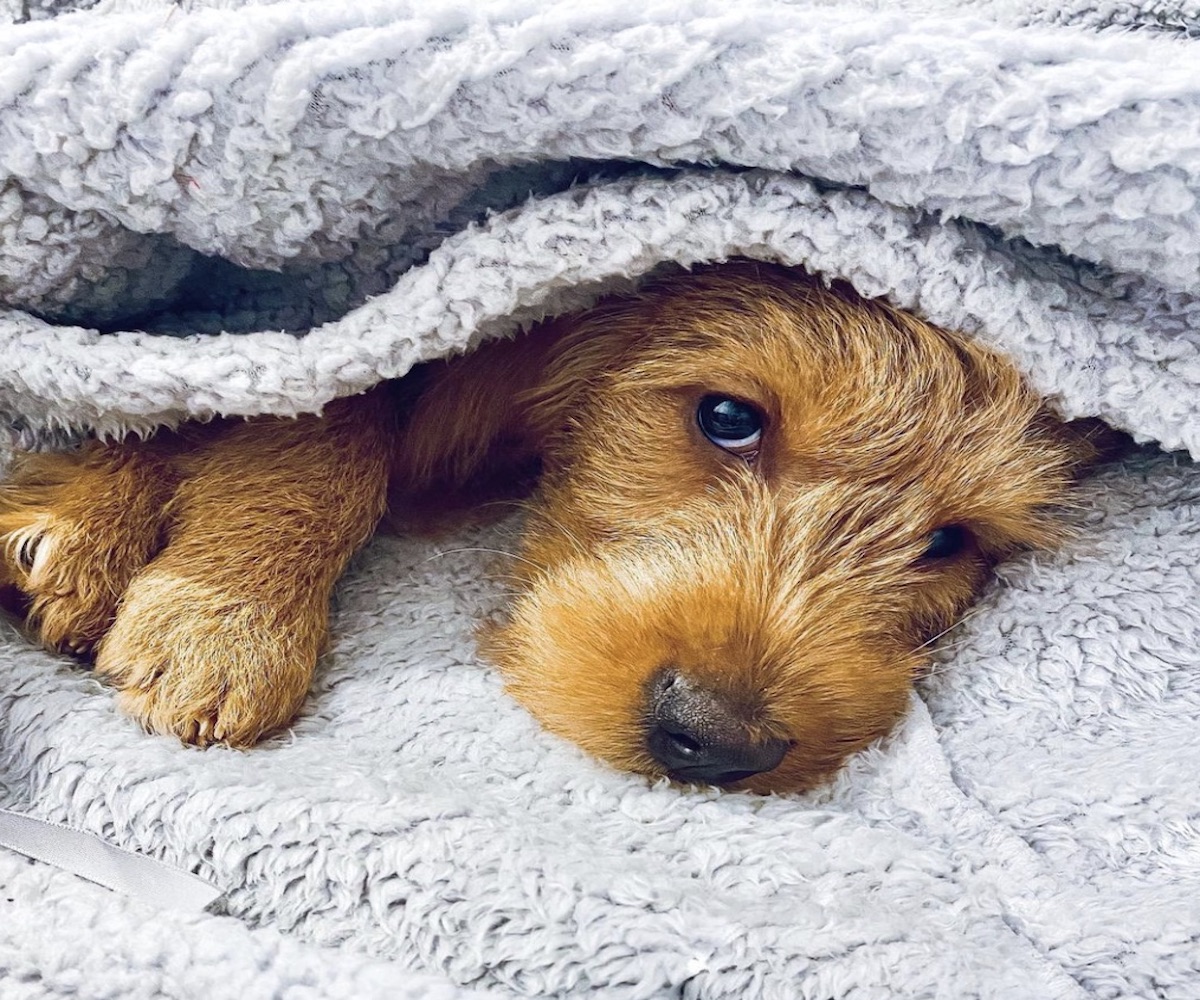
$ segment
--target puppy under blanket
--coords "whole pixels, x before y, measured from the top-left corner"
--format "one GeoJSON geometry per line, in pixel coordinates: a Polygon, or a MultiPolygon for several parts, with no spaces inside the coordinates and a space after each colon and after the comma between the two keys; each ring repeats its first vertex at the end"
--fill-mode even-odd
{"type": "MultiPolygon", "coordinates": [[[[655,268],[741,255],[802,265],[1004,347],[1066,416],[1096,415],[1166,449],[1200,453],[1200,13],[1196,0],[837,2],[654,0],[635,5],[380,0],[339,6],[315,0],[0,0],[0,410],[21,440],[147,427],[193,415],[303,412],[543,315],[575,309],[655,268]]],[[[7,997],[391,996],[820,997],[1196,997],[1200,991],[1200,477],[1188,457],[1149,449],[1091,482],[1082,537],[1058,557],[1010,563],[975,615],[945,642],[939,666],[893,739],[854,760],[833,787],[799,798],[684,790],[613,772],[539,730],[474,656],[471,623],[501,599],[482,572],[505,527],[439,544],[378,538],[338,591],[334,641],[304,715],[288,734],[250,753],[191,749],[137,732],[86,673],[8,633],[0,647],[3,802],[203,873],[226,890],[226,915],[161,913],[49,868],[1,853],[0,990],[7,997]]]]}

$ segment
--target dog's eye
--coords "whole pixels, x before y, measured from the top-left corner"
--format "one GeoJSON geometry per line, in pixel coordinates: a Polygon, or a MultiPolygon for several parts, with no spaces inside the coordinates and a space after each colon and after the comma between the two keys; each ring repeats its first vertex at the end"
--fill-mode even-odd
{"type": "Polygon", "coordinates": [[[708,395],[700,401],[697,412],[697,420],[702,431],[709,440],[725,450],[739,454],[745,454],[755,451],[761,439],[763,422],[761,413],[752,405],[732,398],[716,395],[708,395]]]}
{"type": "Polygon", "coordinates": [[[960,525],[953,524],[940,527],[931,532],[927,540],[927,546],[921,557],[926,560],[935,560],[946,559],[959,554],[966,548],[970,541],[970,535],[967,529],[960,525]]]}

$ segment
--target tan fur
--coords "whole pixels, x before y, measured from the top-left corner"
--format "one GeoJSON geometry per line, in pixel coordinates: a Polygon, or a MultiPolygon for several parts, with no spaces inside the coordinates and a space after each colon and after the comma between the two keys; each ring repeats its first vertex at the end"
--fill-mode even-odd
{"type": "Polygon", "coordinates": [[[91,446],[75,456],[29,457],[0,497],[0,524],[9,581],[29,597],[29,624],[49,646],[96,650],[96,669],[120,688],[122,706],[150,728],[191,742],[248,745],[291,720],[303,699],[326,631],[329,594],[350,556],[383,517],[408,530],[438,530],[499,497],[520,496],[541,475],[515,571],[521,584],[504,620],[484,630],[481,649],[501,668],[510,689],[546,726],[617,766],[658,775],[666,769],[647,749],[647,690],[667,667],[735,709],[749,739],[787,741],[781,764],[734,784],[760,791],[809,787],[895,723],[935,636],[962,615],[995,561],[1021,548],[1055,543],[1077,471],[1100,456],[1101,437],[1051,419],[1008,360],[965,337],[779,267],[736,263],[658,281],[639,292],[455,360],[427,365],[402,382],[332,404],[323,417],[219,422],[136,443],[91,446]],[[696,424],[697,403],[713,392],[755,404],[766,418],[761,447],[744,457],[714,446],[696,424]],[[950,559],[922,558],[932,531],[949,524],[967,529],[970,545],[950,559]]]}

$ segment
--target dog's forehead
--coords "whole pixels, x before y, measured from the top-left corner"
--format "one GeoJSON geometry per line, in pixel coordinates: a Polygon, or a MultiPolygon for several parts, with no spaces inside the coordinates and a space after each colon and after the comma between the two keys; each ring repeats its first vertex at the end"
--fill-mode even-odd
{"type": "Polygon", "coordinates": [[[803,478],[938,483],[965,480],[984,484],[1023,473],[1040,460],[1028,445],[1038,401],[1010,360],[968,339],[877,304],[833,294],[821,287],[802,285],[764,296],[712,295],[703,287],[670,297],[656,312],[654,325],[617,377],[619,386],[725,394],[756,404],[765,413],[768,436],[767,452],[777,473],[803,478]]]}
{"type": "Polygon", "coordinates": [[[817,417],[827,433],[839,429],[858,435],[873,424],[890,426],[895,434],[919,411],[946,417],[961,409],[965,393],[980,403],[993,386],[1000,392],[1010,392],[1011,365],[997,354],[964,351],[965,338],[915,321],[901,325],[891,313],[860,301],[846,301],[821,290],[803,289],[803,296],[729,302],[696,294],[670,299],[618,378],[653,388],[696,388],[738,396],[795,425],[817,417]]]}

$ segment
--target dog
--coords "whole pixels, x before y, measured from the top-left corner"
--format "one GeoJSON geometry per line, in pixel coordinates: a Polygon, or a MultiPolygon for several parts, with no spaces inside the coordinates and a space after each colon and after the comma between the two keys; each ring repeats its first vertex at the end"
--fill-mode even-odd
{"type": "Polygon", "coordinates": [[[1077,479],[1107,451],[1101,424],[1059,422],[1007,358],[976,341],[792,268],[736,261],[661,277],[575,317],[553,319],[514,339],[499,340],[299,418],[222,419],[62,454],[25,455],[0,493],[5,582],[22,593],[28,625],[48,647],[94,657],[95,672],[116,686],[121,707],[148,728],[191,744],[247,747],[291,722],[302,704],[327,635],[330,596],[350,557],[384,521],[398,530],[432,532],[531,493],[510,608],[480,632],[480,651],[500,669],[510,692],[548,728],[617,767],[680,781],[764,792],[809,789],[895,725],[930,654],[930,642],[955,624],[985,584],[990,566],[1017,551],[1059,543],[1077,479]]]}

